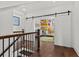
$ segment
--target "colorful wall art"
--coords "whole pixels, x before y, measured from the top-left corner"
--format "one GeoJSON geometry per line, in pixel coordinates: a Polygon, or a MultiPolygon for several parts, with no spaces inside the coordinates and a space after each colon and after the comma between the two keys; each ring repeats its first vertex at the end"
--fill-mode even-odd
{"type": "Polygon", "coordinates": [[[47,19],[44,19],[40,21],[40,29],[44,32],[48,32],[49,34],[52,33],[52,25],[51,20],[47,19]]]}

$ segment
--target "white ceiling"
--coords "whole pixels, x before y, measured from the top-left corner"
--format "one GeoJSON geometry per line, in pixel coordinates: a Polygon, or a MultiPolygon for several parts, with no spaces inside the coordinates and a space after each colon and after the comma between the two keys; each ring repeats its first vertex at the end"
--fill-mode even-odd
{"type": "Polygon", "coordinates": [[[21,12],[28,13],[26,12],[31,13],[32,11],[32,13],[34,12],[38,12],[42,10],[47,10],[52,8],[55,7],[66,5],[69,5],[73,3],[74,2],[69,1],[71,2],[67,1],[63,2],[62,1],[60,2],[56,1],[58,2],[48,1],[40,1],[36,2],[32,2],[27,4],[27,3],[19,6],[15,9],[21,12]]]}
{"type": "Polygon", "coordinates": [[[0,8],[2,8],[14,6],[18,5],[31,3],[31,2],[19,1],[0,1],[0,8]]]}
{"type": "Polygon", "coordinates": [[[49,7],[54,6],[53,3],[54,2],[42,2],[38,1],[40,2],[33,2],[29,4],[25,4],[18,7],[16,9],[20,11],[23,11],[23,9],[26,9],[27,12],[34,11],[42,10],[46,8],[47,9],[49,7]]]}
{"type": "Polygon", "coordinates": [[[50,1],[0,1],[0,8],[10,7],[14,6],[18,6],[14,9],[23,13],[29,13],[38,12],[42,10],[46,10],[51,9],[51,8],[65,5],[69,5],[73,3],[73,0],[72,2],[70,1],[62,1],[64,2],[60,1],[61,2],[57,1],[56,2],[50,1]]]}

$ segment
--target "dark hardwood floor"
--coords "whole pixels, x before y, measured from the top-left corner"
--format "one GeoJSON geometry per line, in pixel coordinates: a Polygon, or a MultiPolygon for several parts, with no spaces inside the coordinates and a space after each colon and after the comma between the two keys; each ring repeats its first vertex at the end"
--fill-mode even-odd
{"type": "Polygon", "coordinates": [[[78,57],[78,56],[74,50],[75,49],[71,48],[60,46],[54,45],[53,42],[43,42],[41,43],[40,56],[43,57],[78,57]]]}
{"type": "MultiPolygon", "coordinates": [[[[30,56],[28,57],[78,57],[78,56],[74,50],[75,49],[71,48],[60,46],[54,45],[54,43],[49,41],[48,42],[46,41],[41,41],[40,48],[40,52],[36,52],[34,53],[30,56]]],[[[25,52],[24,51],[24,53],[25,53],[25,52]]]]}

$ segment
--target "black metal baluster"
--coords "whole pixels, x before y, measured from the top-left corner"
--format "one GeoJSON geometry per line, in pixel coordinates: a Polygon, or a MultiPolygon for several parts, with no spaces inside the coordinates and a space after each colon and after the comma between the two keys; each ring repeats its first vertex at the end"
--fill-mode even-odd
{"type": "Polygon", "coordinates": [[[19,50],[18,45],[18,39],[17,42],[17,57],[18,55],[18,48],[19,50]]]}
{"type": "Polygon", "coordinates": [[[38,36],[36,32],[36,41],[35,39],[37,46],[36,44],[36,49],[37,51],[38,42],[38,38],[37,40],[38,36]]]}
{"type": "MultiPolygon", "coordinates": [[[[22,51],[22,36],[21,38],[21,53],[22,51]]],[[[22,57],[22,54],[21,55],[22,57]]]]}
{"type": "MultiPolygon", "coordinates": [[[[25,38],[25,34],[24,36],[24,49],[26,52],[26,43],[25,40],[26,42],[25,38]]],[[[25,56],[26,58],[26,55],[25,56]]]]}
{"type": "MultiPolygon", "coordinates": [[[[30,34],[30,42],[31,40],[30,45],[30,50],[32,50],[32,34],[30,34]]],[[[32,56],[32,55],[33,54],[29,55],[32,56]]]]}
{"type": "MultiPolygon", "coordinates": [[[[33,50],[33,42],[32,40],[31,47],[32,52],[33,50]]],[[[31,41],[33,37],[33,33],[31,36],[31,41]]]]}
{"type": "MultiPolygon", "coordinates": [[[[34,45],[33,47],[33,45],[34,41],[32,41],[32,52],[33,50],[34,45]]],[[[32,33],[32,37],[33,39],[33,35],[32,33]]]]}
{"type": "MultiPolygon", "coordinates": [[[[4,38],[2,41],[2,45],[3,51],[4,52],[4,38]]],[[[4,58],[4,53],[3,55],[4,58]]]]}
{"type": "Polygon", "coordinates": [[[24,49],[24,37],[22,35],[22,39],[23,51],[24,49]]]}
{"type": "MultiPolygon", "coordinates": [[[[31,42],[30,38],[31,34],[29,34],[29,52],[32,52],[30,51],[31,49],[31,42]]],[[[31,56],[31,55],[32,54],[28,55],[31,56]]]]}
{"type": "MultiPolygon", "coordinates": [[[[24,34],[23,36],[23,47],[25,42],[24,39],[24,34]]],[[[25,46],[24,49],[22,50],[25,50],[25,46]]]]}
{"type": "MultiPolygon", "coordinates": [[[[26,38],[27,38],[25,34],[25,50],[26,52],[26,38]]],[[[25,57],[26,57],[26,53],[25,52],[25,57]]]]}
{"type": "MultiPolygon", "coordinates": [[[[13,58],[15,55],[15,43],[14,42],[13,48],[13,58]]],[[[15,41],[15,37],[13,37],[13,42],[15,41]]]]}
{"type": "MultiPolygon", "coordinates": [[[[28,50],[30,53],[30,33],[29,35],[28,39],[29,37],[28,44],[28,50]]],[[[30,56],[30,55],[29,54],[29,56],[30,56]]]]}
{"type": "Polygon", "coordinates": [[[39,53],[40,49],[40,31],[39,28],[37,32],[39,33],[37,33],[38,39],[37,37],[38,43],[37,49],[38,48],[37,50],[39,53]]]}
{"type": "MultiPolygon", "coordinates": [[[[26,36],[26,50],[27,52],[27,34],[26,36]]],[[[26,53],[26,54],[27,54],[28,53],[26,53]]],[[[27,55],[26,56],[27,58],[27,55]]]]}
{"type": "MultiPolygon", "coordinates": [[[[29,38],[29,34],[28,33],[27,45],[27,53],[29,49],[29,40],[28,42],[29,38]]],[[[29,57],[29,56],[28,55],[28,57],[29,57]]]]}
{"type": "MultiPolygon", "coordinates": [[[[10,57],[10,49],[9,47],[8,53],[8,57],[10,57]]],[[[10,37],[8,40],[8,46],[10,46],[10,37]]]]}
{"type": "MultiPolygon", "coordinates": [[[[30,53],[31,51],[31,34],[29,34],[29,51],[30,53]]],[[[30,55],[28,56],[31,56],[31,54],[29,53],[30,55]]]]}

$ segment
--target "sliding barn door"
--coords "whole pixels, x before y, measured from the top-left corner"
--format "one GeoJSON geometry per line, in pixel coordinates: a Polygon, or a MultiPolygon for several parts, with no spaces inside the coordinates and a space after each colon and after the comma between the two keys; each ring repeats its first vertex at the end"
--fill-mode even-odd
{"type": "Polygon", "coordinates": [[[70,15],[66,14],[60,14],[62,15],[57,15],[54,20],[55,24],[54,22],[55,28],[55,44],[58,45],[64,46],[71,47],[71,13],[70,15]]]}

